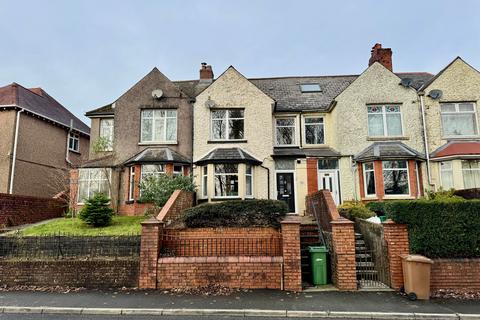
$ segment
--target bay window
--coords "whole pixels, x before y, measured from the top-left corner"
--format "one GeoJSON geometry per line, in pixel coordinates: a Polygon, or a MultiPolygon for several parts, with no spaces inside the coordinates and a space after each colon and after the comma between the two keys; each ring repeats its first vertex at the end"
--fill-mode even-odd
{"type": "Polygon", "coordinates": [[[253,197],[253,170],[252,166],[247,164],[246,167],[245,175],[246,185],[245,197],[249,197],[249,198],[253,197]]]}
{"type": "Polygon", "coordinates": [[[147,179],[150,177],[157,177],[165,173],[164,166],[163,164],[149,164],[145,165],[142,165],[141,172],[141,180],[147,179]]]}
{"type": "Polygon", "coordinates": [[[214,164],[214,179],[215,193],[215,197],[239,197],[239,189],[238,187],[239,183],[238,168],[238,164],[214,164]]]}
{"type": "Polygon", "coordinates": [[[366,197],[367,196],[375,196],[376,194],[375,181],[374,164],[373,162],[363,163],[364,188],[366,197]]]}
{"type": "Polygon", "coordinates": [[[206,164],[203,168],[202,173],[202,196],[205,198],[209,197],[208,196],[208,168],[206,164]]]}
{"type": "Polygon", "coordinates": [[[409,195],[409,185],[408,164],[406,160],[398,160],[394,161],[382,161],[383,170],[384,188],[384,193],[386,196],[391,195],[409,195]]]}
{"type": "Polygon", "coordinates": [[[177,110],[165,109],[147,109],[141,111],[141,143],[176,143],[177,137],[177,110]]]}
{"type": "Polygon", "coordinates": [[[276,145],[279,146],[296,145],[295,132],[295,117],[290,117],[288,118],[279,118],[275,119],[276,125],[275,133],[276,137],[276,145]]]}
{"type": "Polygon", "coordinates": [[[453,176],[452,163],[451,161],[447,161],[445,162],[441,162],[439,163],[440,167],[440,171],[441,185],[444,190],[448,190],[452,188],[453,188],[453,176]]]}
{"type": "Polygon", "coordinates": [[[173,168],[173,175],[176,176],[182,176],[183,174],[183,166],[179,165],[174,165],[173,168]]]}
{"type": "Polygon", "coordinates": [[[477,118],[475,103],[441,103],[441,116],[443,132],[443,135],[447,137],[460,136],[471,136],[478,135],[477,118]]]}
{"type": "Polygon", "coordinates": [[[323,118],[319,117],[308,117],[304,119],[305,137],[305,144],[310,144],[314,145],[319,144],[324,144],[324,123],[323,118]]]}
{"type": "Polygon", "coordinates": [[[95,195],[95,194],[100,193],[110,196],[109,179],[110,169],[100,168],[91,168],[87,169],[79,169],[78,190],[78,195],[77,199],[78,203],[84,203],[85,200],[89,199],[95,195]]]}
{"type": "Polygon", "coordinates": [[[134,200],[135,184],[135,167],[133,166],[132,165],[129,169],[129,182],[128,199],[129,201],[133,201],[134,200]]]}
{"type": "Polygon", "coordinates": [[[402,127],[402,118],[400,110],[400,106],[396,105],[377,105],[373,106],[367,106],[368,120],[368,134],[370,137],[383,136],[402,136],[403,132],[402,127]]]}
{"type": "Polygon", "coordinates": [[[463,160],[462,163],[462,170],[464,183],[464,187],[465,189],[476,188],[480,188],[480,160],[463,160]]]}
{"type": "Polygon", "coordinates": [[[99,136],[104,139],[106,143],[104,147],[105,147],[103,151],[112,151],[113,149],[114,126],[114,120],[111,118],[107,119],[101,119],[100,122],[100,134],[99,136]]]}
{"type": "Polygon", "coordinates": [[[215,110],[211,111],[212,131],[211,135],[213,140],[237,140],[244,139],[244,109],[224,109],[222,110],[215,110]]]}

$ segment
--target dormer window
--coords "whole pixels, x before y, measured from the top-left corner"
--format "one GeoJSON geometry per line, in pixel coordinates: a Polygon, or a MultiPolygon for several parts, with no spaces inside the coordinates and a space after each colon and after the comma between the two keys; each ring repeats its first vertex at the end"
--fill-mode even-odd
{"type": "Polygon", "coordinates": [[[300,89],[302,93],[320,92],[321,92],[321,89],[319,84],[317,83],[309,83],[307,84],[300,84],[300,89]]]}

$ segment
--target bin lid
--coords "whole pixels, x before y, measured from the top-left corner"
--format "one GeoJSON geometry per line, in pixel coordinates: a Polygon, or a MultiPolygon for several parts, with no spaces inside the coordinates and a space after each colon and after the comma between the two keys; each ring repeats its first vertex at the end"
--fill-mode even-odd
{"type": "Polygon", "coordinates": [[[321,252],[323,253],[328,252],[328,249],[324,246],[309,246],[308,249],[309,247],[309,252],[321,252]]]}
{"type": "Polygon", "coordinates": [[[430,259],[424,256],[420,255],[412,254],[414,255],[406,255],[401,257],[406,261],[413,262],[427,263],[432,264],[433,264],[433,260],[430,259]]]}

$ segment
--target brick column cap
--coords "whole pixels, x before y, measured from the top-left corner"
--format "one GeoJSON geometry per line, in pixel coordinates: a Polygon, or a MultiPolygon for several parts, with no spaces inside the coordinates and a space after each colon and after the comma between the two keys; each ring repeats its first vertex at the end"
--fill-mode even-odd
{"type": "Polygon", "coordinates": [[[281,222],[281,224],[301,224],[301,218],[297,215],[287,215],[281,222]]]}
{"type": "Polygon", "coordinates": [[[343,217],[339,217],[341,218],[331,221],[331,224],[339,225],[343,224],[347,225],[350,224],[354,224],[354,222],[343,217]]]}
{"type": "Polygon", "coordinates": [[[164,222],[159,220],[154,217],[152,217],[149,219],[141,222],[142,227],[144,225],[163,225],[164,223],[164,222]]]}

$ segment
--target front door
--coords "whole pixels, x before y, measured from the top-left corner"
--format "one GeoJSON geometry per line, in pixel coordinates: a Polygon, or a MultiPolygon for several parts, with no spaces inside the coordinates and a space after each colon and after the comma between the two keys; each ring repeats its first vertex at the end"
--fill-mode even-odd
{"type": "Polygon", "coordinates": [[[334,200],[337,205],[339,205],[340,201],[338,181],[338,171],[336,170],[319,170],[318,175],[318,180],[319,178],[318,185],[320,190],[325,189],[330,191],[334,200]]]}
{"type": "Polygon", "coordinates": [[[295,213],[295,203],[294,176],[293,172],[277,172],[277,200],[281,200],[286,202],[289,208],[289,212],[295,213]]]}

